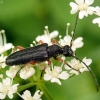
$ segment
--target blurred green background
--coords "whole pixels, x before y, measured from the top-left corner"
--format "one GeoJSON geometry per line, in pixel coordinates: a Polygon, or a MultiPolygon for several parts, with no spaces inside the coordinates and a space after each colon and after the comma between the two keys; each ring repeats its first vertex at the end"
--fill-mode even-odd
{"type": "MultiPolygon", "coordinates": [[[[60,34],[64,36],[66,32],[66,24],[70,21],[71,25],[69,29],[69,33],[73,30],[76,14],[71,16],[70,11],[71,9],[69,5],[70,0],[0,0],[0,29],[4,29],[6,31],[7,41],[13,43],[15,47],[16,46],[20,45],[26,47],[28,47],[32,42],[38,35],[42,35],[44,32],[44,28],[47,24],[49,27],[49,31],[51,32],[55,30],[58,30],[60,34]]],[[[62,86],[60,86],[57,84],[47,85],[48,90],[49,90],[51,95],[54,100],[100,100],[100,91],[96,93],[96,88],[92,77],[89,72],[86,72],[82,74],[69,79],[67,81],[63,81],[62,86]]],[[[96,25],[92,24],[92,20],[97,16],[89,16],[87,19],[86,16],[83,20],[78,20],[77,30],[76,31],[75,38],[79,37],[80,36],[84,38],[84,44],[83,48],[77,50],[76,53],[78,57],[82,59],[83,57],[92,58],[93,62],[90,67],[91,67],[97,78],[100,86],[100,28],[96,25]]],[[[100,5],[100,1],[99,0],[95,0],[95,3],[92,5],[95,6],[100,5]]],[[[42,100],[47,100],[44,95],[42,100]]]]}

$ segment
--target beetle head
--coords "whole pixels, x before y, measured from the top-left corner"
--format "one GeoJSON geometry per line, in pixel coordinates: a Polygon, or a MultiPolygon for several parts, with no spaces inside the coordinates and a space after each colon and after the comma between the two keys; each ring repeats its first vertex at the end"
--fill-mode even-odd
{"type": "Polygon", "coordinates": [[[63,55],[67,57],[70,57],[74,55],[74,53],[70,46],[69,45],[65,45],[62,49],[63,49],[63,55]]]}

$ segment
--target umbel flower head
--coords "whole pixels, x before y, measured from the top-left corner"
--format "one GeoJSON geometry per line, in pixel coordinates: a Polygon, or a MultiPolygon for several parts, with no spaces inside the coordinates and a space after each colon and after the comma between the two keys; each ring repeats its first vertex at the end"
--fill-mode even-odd
{"type": "Polygon", "coordinates": [[[72,2],[70,2],[70,5],[72,9],[70,12],[71,14],[75,14],[78,10],[79,12],[79,18],[82,19],[85,15],[87,18],[88,14],[91,15],[92,15],[94,11],[94,7],[93,7],[89,5],[93,4],[94,0],[75,0],[76,3],[72,2]]]}
{"type": "Polygon", "coordinates": [[[9,98],[12,99],[13,98],[13,94],[17,92],[17,86],[20,84],[16,84],[12,85],[12,82],[10,78],[5,78],[7,79],[3,79],[1,83],[0,81],[0,99],[4,99],[6,96],[7,94],[9,98]]]}

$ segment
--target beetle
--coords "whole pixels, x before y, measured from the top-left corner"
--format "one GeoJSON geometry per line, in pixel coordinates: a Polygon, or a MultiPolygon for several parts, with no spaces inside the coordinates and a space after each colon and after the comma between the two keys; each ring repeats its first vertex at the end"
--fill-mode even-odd
{"type": "Polygon", "coordinates": [[[38,63],[45,61],[47,61],[51,58],[54,57],[52,58],[57,59],[58,56],[62,54],[63,55],[66,57],[70,57],[73,56],[74,52],[72,50],[70,46],[66,45],[65,46],[61,48],[59,45],[55,44],[54,44],[50,46],[49,47],[47,43],[43,43],[43,44],[32,47],[27,48],[13,53],[6,58],[6,64],[10,66],[15,65],[26,64],[31,62],[38,63]]]}
{"type": "MultiPolygon", "coordinates": [[[[58,46],[60,45],[54,44],[50,46],[49,47],[47,43],[44,43],[33,47],[26,48],[24,49],[13,53],[7,57],[5,63],[10,66],[16,65],[25,64],[32,62],[34,63],[32,64],[39,63],[40,63],[44,61],[49,61],[49,59],[53,57],[54,59],[58,59],[56,58],[60,55],[64,55],[66,57],[73,57],[77,59],[85,65],[88,69],[92,75],[94,79],[96,84],[97,90],[98,92],[99,85],[98,87],[98,82],[95,75],[89,67],[81,60],[77,57],[76,58],[75,54],[71,48],[71,46],[67,45],[66,45],[63,47],[58,46]]],[[[68,66],[72,68],[71,66],[67,64],[68,66]]],[[[73,69],[75,70],[74,67],[73,69]]]]}

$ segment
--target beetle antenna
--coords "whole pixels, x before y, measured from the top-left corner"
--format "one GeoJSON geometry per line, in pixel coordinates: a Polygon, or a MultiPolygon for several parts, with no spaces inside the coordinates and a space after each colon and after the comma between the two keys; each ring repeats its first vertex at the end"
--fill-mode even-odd
{"type": "Polygon", "coordinates": [[[91,74],[94,79],[96,85],[97,91],[98,93],[99,89],[99,85],[96,77],[92,70],[91,71],[90,67],[87,66],[85,62],[82,61],[82,60],[75,56],[71,56],[75,58],[84,64],[87,68],[91,74]]]}
{"type": "Polygon", "coordinates": [[[72,32],[72,38],[70,43],[70,47],[72,47],[72,44],[74,37],[76,31],[77,21],[78,23],[78,18],[79,12],[76,17],[75,25],[74,26],[74,30],[72,32]]]}

